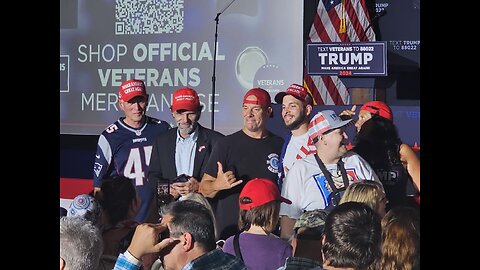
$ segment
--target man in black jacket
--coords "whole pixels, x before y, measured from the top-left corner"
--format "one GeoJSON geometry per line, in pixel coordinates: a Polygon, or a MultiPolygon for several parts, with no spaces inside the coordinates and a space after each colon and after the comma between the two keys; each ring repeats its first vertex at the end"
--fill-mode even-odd
{"type": "Polygon", "coordinates": [[[183,87],[174,91],[171,109],[173,117],[178,126],[169,130],[157,138],[153,147],[148,176],[149,181],[165,185],[169,184],[170,193],[174,198],[198,191],[199,183],[203,175],[205,165],[207,162],[213,147],[218,140],[225,135],[202,126],[198,122],[200,118],[203,106],[200,104],[198,96],[195,90],[187,87],[183,87]],[[177,177],[185,174],[186,177],[177,177]]]}

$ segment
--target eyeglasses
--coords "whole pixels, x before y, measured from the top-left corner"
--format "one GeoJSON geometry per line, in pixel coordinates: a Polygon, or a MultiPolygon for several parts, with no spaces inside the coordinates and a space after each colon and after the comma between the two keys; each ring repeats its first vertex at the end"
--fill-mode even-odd
{"type": "Polygon", "coordinates": [[[160,241],[167,238],[174,238],[178,237],[184,233],[182,232],[172,232],[167,228],[159,234],[159,239],[160,241]]]}
{"type": "Polygon", "coordinates": [[[166,229],[159,234],[159,238],[160,242],[162,240],[170,237],[170,232],[168,228],[166,229]]]}

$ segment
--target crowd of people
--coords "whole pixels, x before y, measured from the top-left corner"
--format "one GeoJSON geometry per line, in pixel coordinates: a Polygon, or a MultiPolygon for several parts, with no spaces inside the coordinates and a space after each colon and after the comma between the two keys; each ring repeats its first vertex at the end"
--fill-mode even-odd
{"type": "Polygon", "coordinates": [[[67,211],[60,211],[60,269],[117,270],[257,269],[261,270],[322,269],[392,269],[413,270],[420,269],[420,226],[419,207],[414,207],[407,201],[406,185],[411,182],[420,193],[420,160],[411,148],[399,139],[392,112],[388,105],[377,100],[362,105],[355,122],[356,106],[337,114],[332,110],[323,110],[312,116],[313,100],[307,88],[295,83],[275,96],[275,101],[282,105],[281,117],[286,128],[290,131],[284,139],[266,129],[273,116],[270,94],[262,88],[253,88],[246,92],[242,104],[243,127],[228,136],[198,124],[203,108],[195,90],[187,87],[178,88],[172,95],[171,113],[177,127],[171,128],[167,122],[146,115],[148,96],[144,81],[132,79],[122,83],[119,90],[119,107],[125,114],[104,130],[99,137],[94,160],[94,188],[90,194],[78,194],[67,211]],[[354,125],[357,129],[354,148],[348,151],[346,129],[354,125]],[[168,199],[159,199],[160,193],[169,195],[168,199]]]}

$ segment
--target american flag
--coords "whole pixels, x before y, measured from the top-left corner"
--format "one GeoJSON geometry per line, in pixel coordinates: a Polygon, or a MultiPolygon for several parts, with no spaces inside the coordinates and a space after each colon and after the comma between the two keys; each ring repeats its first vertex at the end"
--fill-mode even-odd
{"type": "MultiPolygon", "coordinates": [[[[375,41],[375,34],[370,26],[369,28],[370,20],[366,5],[365,0],[320,0],[316,12],[307,43],[316,42],[345,42],[368,41],[375,41]],[[367,32],[364,31],[368,28],[367,32]]],[[[306,66],[304,68],[304,85],[312,95],[314,99],[314,104],[319,105],[346,105],[350,104],[350,94],[345,86],[337,76],[311,76],[307,74],[306,66]]]]}

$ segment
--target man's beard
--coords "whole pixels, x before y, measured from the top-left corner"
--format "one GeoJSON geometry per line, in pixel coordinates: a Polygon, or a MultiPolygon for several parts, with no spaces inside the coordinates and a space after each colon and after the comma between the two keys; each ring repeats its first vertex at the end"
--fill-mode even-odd
{"type": "Polygon", "coordinates": [[[185,135],[191,135],[189,134],[193,133],[197,126],[197,123],[196,122],[194,123],[187,128],[183,129],[182,129],[179,127],[178,126],[180,133],[180,134],[185,135]]]}
{"type": "Polygon", "coordinates": [[[285,127],[289,130],[295,130],[300,127],[300,126],[305,120],[307,116],[306,115],[304,111],[295,121],[287,125],[284,121],[284,123],[285,127]]]}

